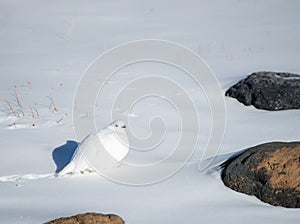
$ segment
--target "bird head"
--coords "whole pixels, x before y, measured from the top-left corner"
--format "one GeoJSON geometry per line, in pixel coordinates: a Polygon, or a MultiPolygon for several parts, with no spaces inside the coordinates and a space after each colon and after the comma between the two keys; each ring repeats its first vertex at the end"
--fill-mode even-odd
{"type": "Polygon", "coordinates": [[[116,131],[124,131],[126,129],[126,125],[125,122],[119,120],[115,120],[117,121],[112,122],[110,126],[116,131]]]}

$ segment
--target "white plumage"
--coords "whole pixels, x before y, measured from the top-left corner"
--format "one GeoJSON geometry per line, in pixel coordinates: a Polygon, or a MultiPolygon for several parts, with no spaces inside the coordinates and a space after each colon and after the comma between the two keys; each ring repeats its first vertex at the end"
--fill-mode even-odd
{"type": "MultiPolygon", "coordinates": [[[[128,139],[125,131],[126,127],[125,123],[122,121],[114,121],[110,125],[96,133],[91,134],[86,137],[78,146],[69,164],[68,164],[57,174],[60,176],[71,173],[79,173],[92,172],[97,169],[97,164],[101,163],[105,163],[107,159],[106,153],[108,153],[109,157],[112,158],[113,163],[120,161],[125,157],[129,150],[128,143],[128,139]]],[[[109,163],[112,165],[112,162],[109,163]]]]}

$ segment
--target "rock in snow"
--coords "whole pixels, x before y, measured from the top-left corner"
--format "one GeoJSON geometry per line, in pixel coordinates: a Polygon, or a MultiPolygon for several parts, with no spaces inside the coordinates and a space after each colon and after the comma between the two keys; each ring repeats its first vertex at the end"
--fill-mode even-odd
{"type": "Polygon", "coordinates": [[[71,173],[78,173],[91,172],[95,171],[95,164],[104,167],[111,168],[111,166],[120,161],[125,157],[129,150],[128,138],[125,131],[126,127],[125,123],[122,121],[114,121],[110,125],[96,133],[91,134],[84,139],[78,146],[69,164],[68,164],[57,174],[60,176],[71,173]],[[110,155],[109,157],[105,156],[105,151],[110,155]]]}
{"type": "Polygon", "coordinates": [[[279,110],[296,109],[300,109],[300,76],[295,74],[286,73],[266,72],[257,72],[252,74],[245,79],[240,81],[229,89],[227,91],[225,95],[231,97],[236,98],[240,102],[247,106],[252,105],[259,109],[269,110],[272,111],[279,110]]]}
{"type": "Polygon", "coordinates": [[[294,208],[300,208],[300,142],[283,143],[281,142],[274,142],[260,145],[253,147],[242,153],[230,159],[223,164],[222,179],[225,185],[234,190],[251,195],[254,195],[263,201],[273,205],[294,208]]]}
{"type": "Polygon", "coordinates": [[[81,214],[70,217],[56,219],[45,223],[43,224],[123,224],[125,223],[122,218],[118,216],[113,214],[109,214],[105,215],[106,214],[88,213],[84,213],[86,214],[81,214]]]}

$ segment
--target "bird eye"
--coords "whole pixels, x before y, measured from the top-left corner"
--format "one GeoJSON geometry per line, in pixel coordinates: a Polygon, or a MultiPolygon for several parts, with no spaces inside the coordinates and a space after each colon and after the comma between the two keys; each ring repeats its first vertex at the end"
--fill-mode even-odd
{"type": "Polygon", "coordinates": [[[115,125],[115,127],[118,127],[118,125],[115,125]]]}

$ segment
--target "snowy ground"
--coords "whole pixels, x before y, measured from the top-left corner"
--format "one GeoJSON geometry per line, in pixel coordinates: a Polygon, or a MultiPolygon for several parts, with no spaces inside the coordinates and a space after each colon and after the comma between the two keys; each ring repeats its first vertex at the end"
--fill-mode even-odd
{"type": "MultiPolygon", "coordinates": [[[[125,42],[145,38],[163,39],[177,42],[192,49],[204,58],[216,75],[224,92],[232,84],[254,71],[263,70],[281,71],[300,73],[300,66],[298,62],[300,55],[300,2],[278,0],[258,1],[254,0],[244,1],[235,0],[223,1],[89,1],[89,5],[81,1],[11,1],[1,0],[0,5],[0,59],[0,99],[1,103],[0,116],[0,176],[34,174],[25,177],[35,179],[34,175],[55,173],[56,166],[52,153],[68,141],[76,141],[73,130],[72,113],[73,96],[81,76],[87,67],[96,57],[112,47],[125,42]],[[21,103],[17,104],[16,93],[21,103]]],[[[300,209],[288,209],[270,206],[252,197],[232,191],[223,185],[217,172],[210,174],[199,172],[197,168],[209,133],[203,132],[196,152],[186,167],[169,179],[153,185],[136,187],[117,184],[95,174],[60,178],[7,182],[0,182],[0,223],[41,223],[55,218],[89,211],[118,214],[125,219],[126,223],[263,223],[297,223],[300,218],[300,209]]],[[[224,138],[219,154],[225,154],[264,142],[281,140],[285,141],[300,140],[300,112],[295,110],[276,112],[259,111],[251,107],[245,107],[233,99],[226,98],[227,123],[224,138]]],[[[122,75],[107,86],[106,101],[98,103],[96,120],[99,127],[108,125],[102,115],[106,113],[105,106],[122,75]]],[[[149,130],[141,124],[146,123],[148,110],[142,105],[131,118],[133,123],[137,125],[140,134],[149,130]]],[[[169,153],[160,150],[142,158],[134,154],[127,160],[137,162],[152,162],[156,159],[161,159],[169,153]]],[[[203,120],[202,127],[209,127],[206,118],[209,114],[199,91],[199,98],[196,102],[203,120]]],[[[158,113],[169,114],[170,109],[155,101],[148,102],[158,113]]],[[[188,90],[193,91],[193,86],[182,80],[188,90]]]]}

